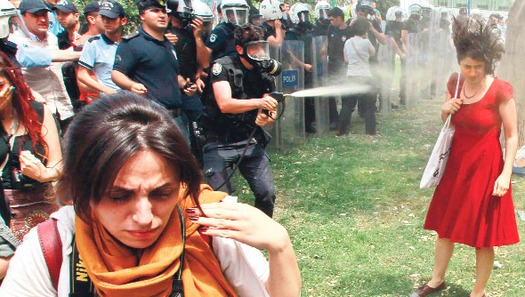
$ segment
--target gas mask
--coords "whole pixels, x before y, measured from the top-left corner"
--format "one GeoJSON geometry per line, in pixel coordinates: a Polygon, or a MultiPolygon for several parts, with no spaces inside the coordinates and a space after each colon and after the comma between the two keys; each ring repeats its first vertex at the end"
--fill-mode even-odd
{"type": "Polygon", "coordinates": [[[269,45],[267,41],[260,40],[258,41],[248,42],[243,48],[243,56],[255,69],[261,73],[266,73],[270,75],[276,76],[280,74],[282,70],[281,63],[274,59],[269,56],[269,45]]]}

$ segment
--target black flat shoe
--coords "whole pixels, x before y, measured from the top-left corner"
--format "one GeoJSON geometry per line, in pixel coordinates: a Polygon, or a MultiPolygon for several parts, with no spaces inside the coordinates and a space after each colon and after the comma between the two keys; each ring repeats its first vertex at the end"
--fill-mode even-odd
{"type": "Polygon", "coordinates": [[[433,288],[431,287],[426,284],[423,285],[418,288],[417,291],[411,294],[410,297],[425,297],[431,294],[436,293],[444,289],[445,289],[446,285],[444,281],[438,286],[439,287],[433,288]]]}

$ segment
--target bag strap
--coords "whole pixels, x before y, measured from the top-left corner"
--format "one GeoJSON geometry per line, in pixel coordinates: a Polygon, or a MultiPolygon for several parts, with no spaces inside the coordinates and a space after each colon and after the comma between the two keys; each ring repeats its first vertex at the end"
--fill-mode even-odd
{"type": "MultiPolygon", "coordinates": [[[[460,78],[460,74],[458,71],[457,75],[457,79],[455,91],[454,96],[453,98],[457,98],[459,92],[460,78]]],[[[451,120],[452,114],[449,114],[445,123],[442,129],[442,131],[449,128],[451,120]]]]}
{"type": "Polygon", "coordinates": [[[96,292],[93,284],[87,273],[86,268],[82,260],[79,255],[75,240],[73,238],[72,247],[72,252],[70,264],[70,290],[69,297],[91,297],[96,296],[96,292]]]}
{"type": "Polygon", "coordinates": [[[458,71],[457,75],[457,79],[455,91],[454,98],[457,98],[459,90],[460,80],[461,76],[460,78],[460,74],[458,71]]]}
{"type": "Polygon", "coordinates": [[[45,260],[51,279],[53,285],[55,289],[57,289],[59,280],[60,273],[60,269],[62,264],[63,257],[62,250],[62,243],[59,232],[58,233],[57,220],[55,219],[50,219],[46,221],[38,224],[37,231],[39,240],[43,253],[45,260]]]}
{"type": "Polygon", "coordinates": [[[183,249],[180,258],[180,265],[178,270],[173,278],[172,285],[172,292],[169,297],[182,297],[184,296],[183,292],[182,279],[181,280],[184,261],[185,250],[186,238],[186,228],[184,218],[181,207],[177,204],[176,206],[178,214],[180,226],[181,226],[182,246],[183,249]]]}

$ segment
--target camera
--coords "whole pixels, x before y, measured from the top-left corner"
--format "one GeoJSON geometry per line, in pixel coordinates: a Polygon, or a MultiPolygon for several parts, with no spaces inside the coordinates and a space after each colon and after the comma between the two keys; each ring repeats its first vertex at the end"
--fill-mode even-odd
{"type": "Polygon", "coordinates": [[[11,183],[13,188],[18,190],[32,187],[32,184],[28,182],[27,178],[22,174],[21,170],[17,169],[13,169],[11,172],[11,183]]]}

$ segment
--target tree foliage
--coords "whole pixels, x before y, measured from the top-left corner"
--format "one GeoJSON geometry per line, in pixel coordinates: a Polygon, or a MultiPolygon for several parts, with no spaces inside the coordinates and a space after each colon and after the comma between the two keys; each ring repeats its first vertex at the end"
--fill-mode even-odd
{"type": "MultiPolygon", "coordinates": [[[[126,14],[126,18],[128,19],[128,23],[125,27],[124,30],[126,34],[134,31],[140,26],[140,22],[138,10],[136,5],[135,0],[117,0],[122,5],[124,9],[126,14]]],[[[81,22],[85,23],[84,17],[82,13],[85,6],[94,0],[72,0],[75,4],[80,12],[81,18],[81,22]]]]}

